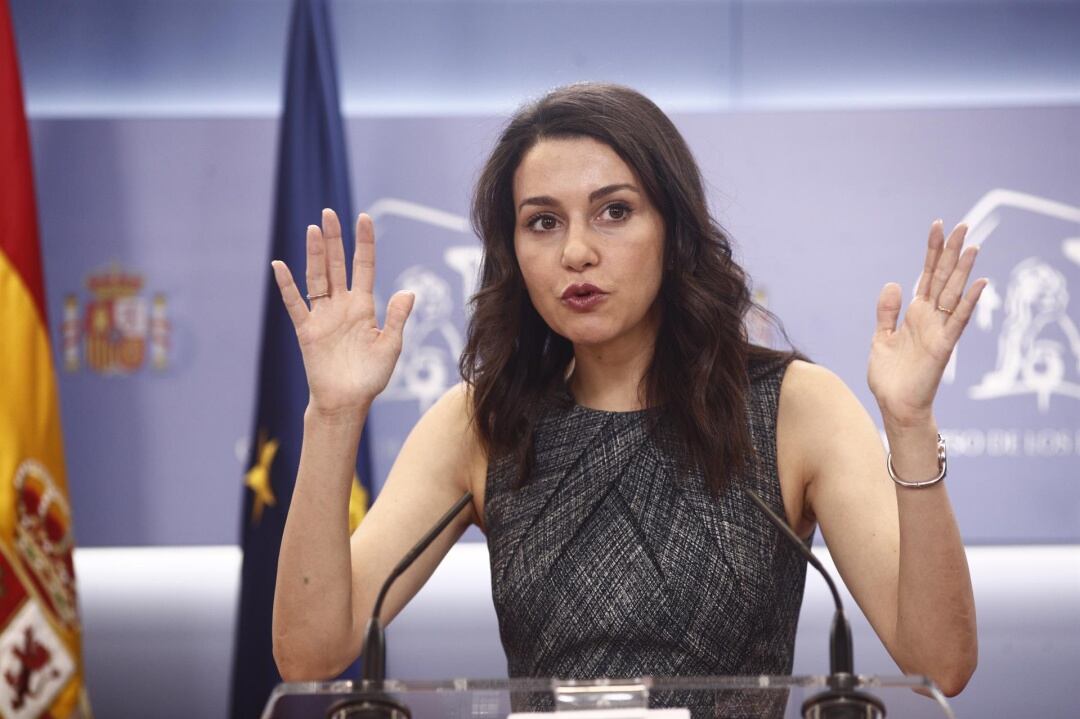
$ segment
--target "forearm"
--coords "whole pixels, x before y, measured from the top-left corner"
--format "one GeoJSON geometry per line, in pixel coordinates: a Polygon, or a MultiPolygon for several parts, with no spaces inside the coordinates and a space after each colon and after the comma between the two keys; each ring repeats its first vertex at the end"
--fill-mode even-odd
{"type": "MultiPolygon", "coordinates": [[[[974,602],[966,556],[944,481],[925,488],[895,487],[899,516],[899,566],[895,657],[905,672],[923,674],[932,678],[948,695],[958,693],[968,681],[977,661],[977,640],[974,602]]],[[[886,425],[894,470],[905,481],[922,481],[938,475],[936,427],[932,419],[909,426],[886,425]]]]}
{"type": "Polygon", "coordinates": [[[309,409],[304,416],[304,433],[299,467],[279,554],[274,604],[273,631],[274,654],[282,676],[288,680],[326,678],[337,673],[352,660],[354,634],[351,560],[347,511],[359,440],[367,414],[366,409],[346,415],[326,416],[309,409]]]}

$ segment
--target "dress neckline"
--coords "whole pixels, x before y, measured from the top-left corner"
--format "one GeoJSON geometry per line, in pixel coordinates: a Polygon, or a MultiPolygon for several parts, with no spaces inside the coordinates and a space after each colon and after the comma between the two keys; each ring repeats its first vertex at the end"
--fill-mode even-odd
{"type": "Polygon", "coordinates": [[[590,407],[579,403],[573,395],[569,388],[568,383],[564,382],[560,388],[558,393],[567,401],[571,410],[578,413],[583,414],[604,415],[630,417],[641,415],[646,415],[654,411],[652,408],[645,408],[633,410],[607,410],[590,407]]]}

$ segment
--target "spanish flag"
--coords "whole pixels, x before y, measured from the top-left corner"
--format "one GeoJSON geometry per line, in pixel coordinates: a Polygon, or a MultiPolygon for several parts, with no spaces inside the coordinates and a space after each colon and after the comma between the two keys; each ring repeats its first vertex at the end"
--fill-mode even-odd
{"type": "Polygon", "coordinates": [[[52,363],[36,217],[27,126],[23,105],[11,17],[7,0],[0,0],[0,715],[9,719],[89,717],[84,688],[72,553],[72,524],[67,490],[56,379],[52,363]]]}

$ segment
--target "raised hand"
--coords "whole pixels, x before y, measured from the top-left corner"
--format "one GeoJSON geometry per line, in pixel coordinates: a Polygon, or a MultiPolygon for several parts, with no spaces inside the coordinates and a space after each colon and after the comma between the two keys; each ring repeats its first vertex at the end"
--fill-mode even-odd
{"type": "Polygon", "coordinates": [[[870,354],[868,382],[886,421],[909,426],[931,418],[933,400],[949,358],[971,316],[981,293],[988,282],[985,278],[976,280],[965,291],[978,249],[972,246],[962,250],[967,227],[959,224],[945,241],[942,222],[938,220],[931,225],[925,263],[914,298],[908,307],[902,323],[897,327],[902,301],[901,287],[895,283],[886,283],[877,302],[877,323],[870,354]]]}
{"type": "Polygon", "coordinates": [[[377,327],[373,294],[375,263],[374,231],[371,217],[361,214],[356,223],[356,249],[353,259],[353,287],[347,287],[344,252],[339,221],[333,210],[325,209],[322,214],[322,227],[308,226],[306,242],[306,283],[310,306],[305,303],[288,267],[278,259],[271,263],[286,308],[296,330],[309,386],[311,410],[329,415],[363,411],[387,385],[401,350],[403,329],[414,302],[412,293],[398,292],[389,300],[384,328],[377,327]]]}

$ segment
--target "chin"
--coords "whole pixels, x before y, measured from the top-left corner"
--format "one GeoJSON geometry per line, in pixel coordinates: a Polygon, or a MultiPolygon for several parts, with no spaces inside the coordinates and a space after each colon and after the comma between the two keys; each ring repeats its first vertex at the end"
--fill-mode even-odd
{"type": "Polygon", "coordinates": [[[559,321],[554,323],[546,320],[547,325],[554,332],[576,346],[584,347],[601,346],[635,333],[635,328],[628,329],[623,324],[608,317],[596,316],[574,316],[570,317],[556,317],[559,321]]]}
{"type": "Polygon", "coordinates": [[[594,330],[586,329],[575,329],[577,330],[565,331],[555,330],[557,334],[563,337],[574,345],[584,347],[602,345],[614,339],[614,334],[609,331],[594,330]]]}

